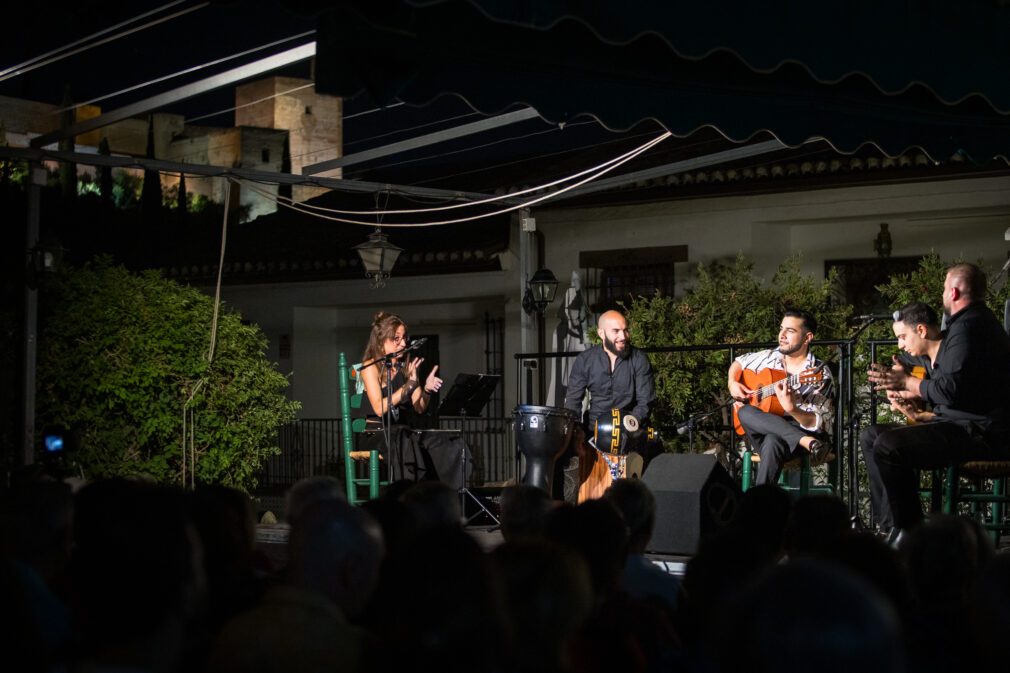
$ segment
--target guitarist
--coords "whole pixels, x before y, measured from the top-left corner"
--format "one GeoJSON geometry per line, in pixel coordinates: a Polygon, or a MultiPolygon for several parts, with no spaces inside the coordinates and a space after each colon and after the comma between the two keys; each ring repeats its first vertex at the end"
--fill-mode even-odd
{"type": "MultiPolygon", "coordinates": [[[[923,378],[930,378],[943,337],[937,312],[923,302],[911,302],[895,312],[895,320],[892,327],[900,348],[905,353],[894,357],[894,369],[923,378]]],[[[869,478],[874,525],[877,532],[882,535],[888,534],[893,526],[893,521],[874,456],[874,445],[881,432],[901,426],[897,424],[873,424],[861,431],[860,444],[869,478]]],[[[920,404],[902,398],[894,391],[886,391],[892,410],[903,414],[912,423],[928,422],[933,416],[932,411],[923,411],[920,404]]]]}
{"type": "Polygon", "coordinates": [[[833,413],[831,398],[833,387],[830,371],[824,367],[818,380],[792,389],[784,378],[819,368],[824,364],[808,350],[816,330],[816,318],[804,309],[787,308],[781,321],[777,349],[766,350],[739,356],[730,366],[728,374],[729,393],[736,400],[739,422],[750,438],[761,459],[754,484],[775,483],[784,464],[805,450],[821,457],[828,452],[824,432],[831,424],[833,413]],[[745,378],[775,380],[774,395],[784,412],[782,416],[757,408],[756,389],[745,384],[745,378]]]}
{"type": "Polygon", "coordinates": [[[971,460],[1010,460],[1010,388],[1005,384],[1010,371],[1010,339],[1001,324],[985,303],[987,284],[985,274],[976,265],[961,263],[948,269],[944,284],[943,299],[944,312],[947,317],[947,331],[937,352],[933,372],[924,380],[909,376],[900,370],[873,365],[867,376],[877,389],[894,392],[903,399],[921,399],[933,406],[934,416],[927,422],[885,430],[874,441],[873,459],[893,516],[892,540],[899,545],[905,531],[916,526],[923,518],[918,489],[917,469],[936,469],[971,460]]]}

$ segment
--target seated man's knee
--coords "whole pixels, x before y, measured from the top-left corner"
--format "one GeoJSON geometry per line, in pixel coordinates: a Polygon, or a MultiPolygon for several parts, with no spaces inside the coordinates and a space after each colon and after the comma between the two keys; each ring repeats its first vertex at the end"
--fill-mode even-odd
{"type": "Polygon", "coordinates": [[[872,445],[870,452],[878,462],[893,463],[899,463],[901,454],[895,431],[884,431],[878,435],[872,445]]]}

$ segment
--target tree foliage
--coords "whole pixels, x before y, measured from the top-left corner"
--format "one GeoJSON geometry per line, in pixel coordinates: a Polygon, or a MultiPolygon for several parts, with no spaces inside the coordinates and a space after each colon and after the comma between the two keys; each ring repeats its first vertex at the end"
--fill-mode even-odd
{"type": "Polygon", "coordinates": [[[195,479],[198,483],[218,483],[248,490],[255,486],[256,475],[265,459],[276,452],[276,427],[291,420],[299,405],[282,396],[288,382],[262,356],[267,341],[257,326],[244,325],[239,314],[222,306],[219,316],[213,360],[207,361],[214,301],[197,290],[164,279],[156,272],[131,273],[103,258],[83,267],[62,272],[45,300],[46,312],[39,345],[38,384],[38,424],[68,427],[78,436],[77,461],[90,478],[144,473],[163,483],[181,483],[183,414],[187,399],[194,415],[195,479]]]}
{"type": "MultiPolygon", "coordinates": [[[[710,344],[738,344],[776,341],[783,308],[793,306],[808,309],[818,318],[817,339],[832,339],[843,335],[852,307],[832,302],[833,274],[820,283],[800,272],[800,255],[790,256],[781,264],[768,285],[754,275],[752,262],[742,255],[732,264],[717,262],[699,266],[697,283],[679,300],[665,296],[639,297],[626,308],[632,342],[641,347],[696,346],[710,344]]],[[[656,353],[651,355],[656,380],[657,398],[653,414],[653,423],[668,425],[728,401],[726,374],[729,363],[726,350],[656,353]]]]}

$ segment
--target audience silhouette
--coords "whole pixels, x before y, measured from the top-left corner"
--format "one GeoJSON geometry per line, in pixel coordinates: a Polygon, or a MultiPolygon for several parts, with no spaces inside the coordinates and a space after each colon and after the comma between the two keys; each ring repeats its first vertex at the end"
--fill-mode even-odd
{"type": "Polygon", "coordinates": [[[664,571],[646,552],[656,522],[656,500],[642,481],[617,479],[602,498],[577,505],[558,504],[538,489],[513,485],[501,495],[501,538],[493,545],[463,529],[459,493],[436,482],[391,484],[380,498],[356,507],[347,503],[342,483],[329,477],[305,479],[290,489],[286,502],[289,531],[286,568],[269,568],[258,550],[249,496],[222,486],[203,486],[190,493],[133,479],[99,480],[72,494],[68,486],[39,474],[0,491],[0,598],[8,619],[0,641],[8,669],[45,672],[310,671],[487,671],[491,673],[568,673],[680,671],[938,671],[1006,668],[1002,637],[1010,630],[1010,556],[994,551],[988,534],[971,519],[937,515],[906,535],[897,551],[875,535],[850,529],[847,507],[833,496],[811,496],[794,501],[776,486],[755,486],[744,495],[734,523],[702,539],[681,580],[664,571]]]}

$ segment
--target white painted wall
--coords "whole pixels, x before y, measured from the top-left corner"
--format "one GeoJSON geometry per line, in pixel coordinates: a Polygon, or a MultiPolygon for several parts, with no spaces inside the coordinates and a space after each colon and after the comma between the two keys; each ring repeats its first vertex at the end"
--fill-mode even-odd
{"type": "Polygon", "coordinates": [[[547,265],[561,278],[578,265],[578,251],[688,244],[689,262],[677,264],[678,291],[691,282],[698,263],[732,258],[742,251],[755,260],[755,272],[768,279],[785,256],[802,250],[805,270],[820,280],[825,259],[873,257],[873,241],[882,222],[888,223],[893,242],[893,256],[919,255],[935,250],[944,258],[982,259],[985,264],[999,268],[1005,259],[1008,246],[1002,235],[1010,224],[1010,178],[1002,177],[881,186],[829,189],[777,194],[700,199],[600,209],[544,210],[536,212],[538,228],[545,233],[547,265]]]}
{"type": "MultiPolygon", "coordinates": [[[[590,209],[542,209],[533,213],[546,244],[544,263],[562,282],[557,293],[563,295],[580,251],[687,244],[689,261],[677,265],[678,291],[692,282],[697,263],[720,259],[731,260],[741,251],[755,259],[757,273],[769,279],[784,256],[802,250],[805,270],[821,280],[825,259],[873,257],[873,242],[881,222],[888,222],[895,256],[919,255],[935,249],[943,258],[959,257],[1000,267],[1010,246],[1002,237],[1010,222],[1010,178],[1003,177],[870,187],[830,189],[790,193],[688,200],[658,204],[590,209]]],[[[344,350],[352,363],[360,358],[374,314],[380,309],[397,312],[407,320],[413,334],[439,334],[441,351],[440,370],[448,380],[458,372],[484,372],[484,313],[506,318],[504,395],[508,414],[516,398],[515,354],[520,348],[520,311],[518,249],[514,230],[512,250],[504,255],[506,271],[442,276],[399,278],[395,274],[384,289],[372,289],[366,280],[278,285],[225,286],[222,297],[263,328],[271,342],[268,358],[277,362],[279,336],[291,335],[291,358],[279,362],[282,371],[292,373],[291,397],[303,403],[302,418],[335,416],[337,352],[344,350]]]]}
{"type": "MultiPolygon", "coordinates": [[[[288,284],[281,286],[259,285],[227,286],[222,289],[223,299],[264,330],[270,342],[267,357],[278,364],[281,371],[291,375],[290,397],[302,403],[301,418],[335,417],[338,401],[336,369],[340,351],[344,352],[349,363],[360,362],[374,316],[380,310],[395,312],[406,320],[412,335],[438,334],[440,353],[439,372],[450,383],[457,373],[485,373],[485,313],[496,318],[504,317],[510,310],[503,289],[512,285],[506,278],[507,272],[488,273],[404,278],[392,277],[385,288],[373,289],[366,280],[288,284]],[[282,334],[290,335],[291,358],[279,359],[278,343],[282,334]]],[[[511,365],[510,350],[506,354],[506,371],[511,365]]],[[[515,389],[508,386],[509,396],[515,389]]]]}

